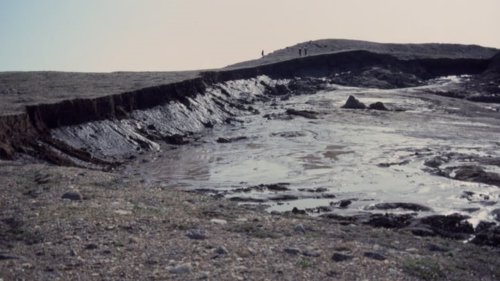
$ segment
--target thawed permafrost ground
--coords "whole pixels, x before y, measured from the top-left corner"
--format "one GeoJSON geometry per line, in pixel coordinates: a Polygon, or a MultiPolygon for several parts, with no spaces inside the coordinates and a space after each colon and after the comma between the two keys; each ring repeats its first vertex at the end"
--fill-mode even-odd
{"type": "Polygon", "coordinates": [[[330,89],[311,95],[300,95],[283,98],[277,102],[259,102],[253,105],[260,113],[238,117],[239,122],[217,126],[204,132],[195,142],[181,146],[165,146],[146,160],[139,159],[124,170],[141,176],[145,181],[167,187],[202,190],[224,195],[236,201],[268,204],[268,210],[286,211],[294,208],[307,209],[310,213],[331,212],[341,215],[358,214],[362,212],[413,212],[413,210],[373,208],[378,203],[414,203],[432,208],[421,215],[459,213],[471,216],[470,222],[474,224],[482,220],[494,220],[490,212],[497,208],[500,191],[498,186],[472,181],[479,178],[471,176],[464,181],[457,180],[456,169],[477,165],[487,172],[499,173],[498,162],[490,161],[499,157],[500,124],[498,106],[442,97],[428,93],[449,89],[467,77],[448,77],[437,79],[427,86],[389,90],[355,88],[330,85],[330,89]],[[378,101],[383,102],[390,111],[341,109],[349,94],[368,104],[378,101]],[[311,118],[287,114],[286,109],[313,111],[311,118]],[[278,190],[257,185],[281,183],[278,190]]]}

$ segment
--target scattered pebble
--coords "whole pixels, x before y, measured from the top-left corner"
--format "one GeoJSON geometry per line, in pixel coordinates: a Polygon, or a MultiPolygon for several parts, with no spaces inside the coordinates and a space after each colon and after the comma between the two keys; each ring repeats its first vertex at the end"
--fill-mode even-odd
{"type": "Polygon", "coordinates": [[[139,243],[139,239],[135,237],[130,237],[129,239],[129,243],[131,244],[135,244],[139,243]]]}
{"type": "Polygon", "coordinates": [[[190,229],[186,234],[187,237],[194,240],[203,240],[207,238],[205,231],[201,229],[190,229]]]}
{"type": "Polygon", "coordinates": [[[115,210],[114,213],[120,215],[131,215],[132,213],[131,211],[123,210],[118,209],[120,210],[115,210]]]}
{"type": "Polygon", "coordinates": [[[85,247],[86,250],[93,250],[98,248],[98,245],[93,243],[89,243],[91,244],[87,244],[85,247]]]}
{"type": "Polygon", "coordinates": [[[35,267],[30,263],[23,263],[22,266],[22,268],[27,269],[32,269],[35,267]]]}
{"type": "Polygon", "coordinates": [[[223,219],[214,219],[216,218],[212,219],[211,218],[210,222],[215,224],[222,225],[226,225],[227,223],[227,221],[223,219]]]}
{"type": "Polygon", "coordinates": [[[216,248],[214,252],[219,256],[225,255],[229,254],[228,250],[223,246],[220,246],[216,248]]]}
{"type": "Polygon", "coordinates": [[[301,224],[298,224],[294,226],[294,230],[297,232],[305,233],[306,231],[306,229],[304,225],[300,223],[301,224]]]}
{"type": "Polygon", "coordinates": [[[192,265],[189,263],[183,263],[185,264],[181,264],[170,269],[169,272],[173,274],[183,274],[190,273],[192,270],[192,265]]]}

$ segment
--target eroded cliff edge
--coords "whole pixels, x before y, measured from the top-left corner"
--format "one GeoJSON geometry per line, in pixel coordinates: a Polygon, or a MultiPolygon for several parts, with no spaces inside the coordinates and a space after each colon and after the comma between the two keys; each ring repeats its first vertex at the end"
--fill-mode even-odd
{"type": "MultiPolygon", "coordinates": [[[[314,90],[326,79],[330,82],[343,85],[388,88],[408,87],[423,84],[426,80],[446,75],[472,75],[472,81],[488,80],[498,84],[495,65],[497,59],[423,58],[404,60],[394,56],[363,51],[349,51],[337,53],[308,56],[254,67],[203,72],[189,79],[110,95],[72,99],[26,106],[25,112],[8,114],[0,117],[0,157],[7,159],[21,159],[40,160],[58,164],[83,166],[94,165],[109,167],[119,164],[126,157],[131,157],[130,153],[123,153],[118,157],[106,157],[109,153],[98,153],[74,142],[67,142],[62,138],[54,135],[54,128],[68,128],[86,124],[92,128],[84,128],[78,132],[70,129],[67,133],[75,139],[99,143],[94,133],[99,132],[107,135],[111,132],[118,132],[118,138],[124,138],[124,146],[108,147],[117,150],[124,148],[137,151],[154,149],[154,140],[181,141],[179,137],[222,122],[228,122],[230,117],[252,111],[253,98],[242,96],[250,85],[258,87],[262,95],[288,94],[314,90]],[[227,84],[228,81],[247,80],[238,86],[227,84]],[[287,84],[294,80],[295,91],[287,84]],[[175,124],[161,129],[165,123],[175,124]],[[268,77],[263,80],[255,77],[268,77]],[[155,109],[156,113],[146,112],[155,109]]],[[[495,87],[486,88],[483,81],[472,86],[474,96],[487,96],[494,101],[499,94],[495,87]]]]}

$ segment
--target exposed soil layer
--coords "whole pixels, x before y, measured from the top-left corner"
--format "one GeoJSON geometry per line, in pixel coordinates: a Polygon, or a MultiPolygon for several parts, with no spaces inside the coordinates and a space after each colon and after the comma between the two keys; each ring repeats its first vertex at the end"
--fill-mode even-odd
{"type": "MultiPolygon", "coordinates": [[[[49,130],[63,126],[76,125],[92,121],[127,118],[132,111],[146,109],[172,102],[180,102],[189,107],[191,99],[204,94],[206,89],[214,84],[237,79],[247,79],[265,74],[273,79],[300,77],[332,77],[334,83],[357,86],[376,86],[389,88],[419,84],[423,80],[446,75],[479,74],[485,71],[493,63],[490,59],[474,58],[423,58],[408,60],[402,60],[392,56],[364,51],[350,51],[341,53],[327,54],[294,59],[250,68],[205,72],[198,76],[193,72],[182,74],[152,74],[153,79],[137,84],[132,79],[122,87],[115,86],[129,76],[138,78],[131,74],[107,74],[95,75],[94,80],[104,78],[108,80],[112,88],[109,95],[103,95],[100,91],[95,98],[77,86],[83,82],[76,83],[76,96],[84,96],[84,98],[68,99],[69,86],[60,84],[68,77],[74,80],[81,76],[89,79],[94,75],[86,74],[18,73],[4,73],[0,76],[3,81],[2,95],[7,97],[1,100],[7,108],[15,108],[8,97],[12,96],[16,87],[34,89],[35,94],[30,96],[34,101],[19,103],[26,106],[25,110],[2,116],[0,123],[0,141],[2,145],[0,156],[9,159],[15,158],[16,152],[24,153],[39,159],[61,164],[67,164],[75,161],[63,158],[65,153],[81,161],[99,165],[104,164],[113,166],[115,162],[102,159],[96,159],[84,151],[59,145],[54,145],[55,141],[50,140],[49,130]],[[38,84],[29,79],[31,75],[48,76],[41,81],[49,81],[47,86],[37,89],[38,84]],[[51,87],[55,87],[60,94],[51,99],[48,104],[44,102],[51,87]],[[122,92],[118,91],[155,83],[160,83],[150,87],[122,92]],[[395,73],[404,73],[404,76],[416,78],[402,80],[394,76],[395,73]],[[177,81],[194,76],[197,78],[162,85],[166,81],[177,81]],[[362,83],[352,77],[358,77],[360,72],[365,75],[362,83]],[[365,72],[370,69],[377,69],[383,65],[383,71],[365,72]],[[35,139],[45,139],[45,142],[35,141],[35,139]],[[337,73],[348,73],[338,77],[337,73]]],[[[98,83],[94,83],[90,88],[105,88],[98,83]]],[[[142,77],[147,74],[142,73],[137,77],[142,77]]],[[[280,88],[274,91],[279,94],[280,88]]]]}

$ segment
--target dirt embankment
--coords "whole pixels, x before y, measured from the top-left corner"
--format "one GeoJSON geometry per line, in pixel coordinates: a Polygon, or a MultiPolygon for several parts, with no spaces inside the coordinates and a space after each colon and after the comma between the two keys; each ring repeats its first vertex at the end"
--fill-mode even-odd
{"type": "MultiPolygon", "coordinates": [[[[443,75],[476,74],[482,73],[488,66],[490,60],[478,59],[425,59],[401,60],[389,55],[378,54],[365,51],[351,51],[349,52],[312,56],[248,68],[213,71],[202,73],[200,77],[173,83],[149,87],[137,90],[91,98],[80,98],[45,104],[28,105],[25,112],[0,117],[0,156],[4,159],[15,159],[21,154],[58,164],[75,164],[65,154],[82,161],[100,165],[115,165],[116,163],[94,157],[89,153],[67,145],[50,137],[50,130],[58,127],[81,124],[87,122],[108,119],[121,119],[126,118],[130,112],[140,109],[146,109],[171,102],[179,102],[189,106],[189,97],[205,94],[206,87],[213,84],[236,79],[246,79],[260,75],[265,75],[275,78],[314,77],[330,77],[342,72],[356,73],[376,67],[387,69],[392,73],[404,73],[422,79],[427,79],[443,75]]],[[[385,75],[388,85],[398,86],[395,81],[390,81],[390,75],[385,75]]],[[[348,85],[353,81],[345,80],[348,85]]]]}

